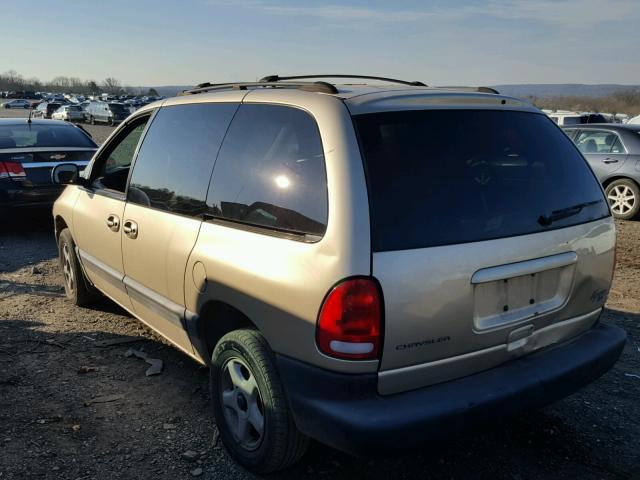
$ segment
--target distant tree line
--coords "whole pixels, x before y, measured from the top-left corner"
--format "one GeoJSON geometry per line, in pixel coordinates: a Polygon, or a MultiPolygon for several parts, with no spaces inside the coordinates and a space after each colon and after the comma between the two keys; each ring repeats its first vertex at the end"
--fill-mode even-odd
{"type": "Polygon", "coordinates": [[[125,87],[121,85],[120,81],[112,77],[107,77],[100,83],[94,80],[83,80],[77,77],[58,76],[47,82],[42,81],[35,77],[25,78],[13,69],[0,74],[0,91],[40,91],[66,93],[75,93],[87,95],[94,95],[102,93],[117,94],[158,95],[158,92],[153,88],[146,89],[140,88],[125,87]]]}
{"type": "Polygon", "coordinates": [[[630,90],[620,91],[604,97],[590,97],[568,96],[543,98],[535,97],[530,97],[529,100],[539,108],[550,109],[555,110],[559,109],[563,110],[614,113],[624,113],[633,116],[640,114],[640,89],[638,90],[630,90]]]}

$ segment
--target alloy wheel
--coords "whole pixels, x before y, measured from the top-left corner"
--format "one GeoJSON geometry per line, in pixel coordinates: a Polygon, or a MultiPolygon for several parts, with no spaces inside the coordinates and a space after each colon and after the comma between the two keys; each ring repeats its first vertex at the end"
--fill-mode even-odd
{"type": "Polygon", "coordinates": [[[617,185],[610,190],[607,196],[611,209],[615,214],[624,215],[634,208],[637,201],[633,191],[627,185],[617,185]]]}

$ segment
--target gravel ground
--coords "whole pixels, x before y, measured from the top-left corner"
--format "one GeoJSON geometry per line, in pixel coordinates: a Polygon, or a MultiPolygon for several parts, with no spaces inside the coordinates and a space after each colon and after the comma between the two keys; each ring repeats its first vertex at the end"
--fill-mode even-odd
{"type": "MultiPolygon", "coordinates": [[[[32,478],[65,479],[193,478],[224,479],[252,478],[228,457],[217,441],[216,428],[208,409],[207,372],[107,299],[87,310],[75,307],[65,300],[48,211],[13,219],[0,234],[0,480],[32,478]],[[165,363],[161,375],[146,377],[147,363],[124,355],[130,347],[140,349],[165,363]],[[115,339],[129,342],[104,346],[115,339]]],[[[566,479],[640,478],[640,304],[640,222],[618,222],[618,267],[604,320],[627,329],[630,339],[618,364],[598,381],[552,406],[481,427],[397,457],[368,460],[357,459],[315,443],[298,466],[272,477],[287,479],[339,479],[434,478],[513,479],[561,478],[566,479]]],[[[108,127],[90,127],[93,134],[106,136],[108,127]]]]}

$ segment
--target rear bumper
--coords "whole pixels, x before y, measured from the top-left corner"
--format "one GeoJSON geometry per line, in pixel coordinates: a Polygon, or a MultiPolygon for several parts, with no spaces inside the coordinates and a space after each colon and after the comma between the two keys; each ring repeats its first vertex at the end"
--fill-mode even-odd
{"type": "Polygon", "coordinates": [[[475,423],[513,414],[523,410],[543,406],[569,395],[598,378],[612,367],[619,357],[626,341],[626,333],[617,327],[601,324],[566,343],[516,359],[489,370],[459,379],[406,392],[385,396],[377,393],[377,374],[349,375],[334,373],[282,356],[277,356],[278,367],[297,426],[302,432],[315,439],[349,453],[368,456],[380,451],[389,452],[406,449],[433,438],[462,430],[475,423]]]}

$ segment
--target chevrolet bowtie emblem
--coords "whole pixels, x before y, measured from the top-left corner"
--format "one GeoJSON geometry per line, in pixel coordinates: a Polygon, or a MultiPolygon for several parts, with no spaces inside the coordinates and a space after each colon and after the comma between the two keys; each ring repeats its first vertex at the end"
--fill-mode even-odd
{"type": "Polygon", "coordinates": [[[55,154],[50,156],[50,159],[55,160],[61,160],[65,158],[66,158],[66,154],[55,154]]]}

